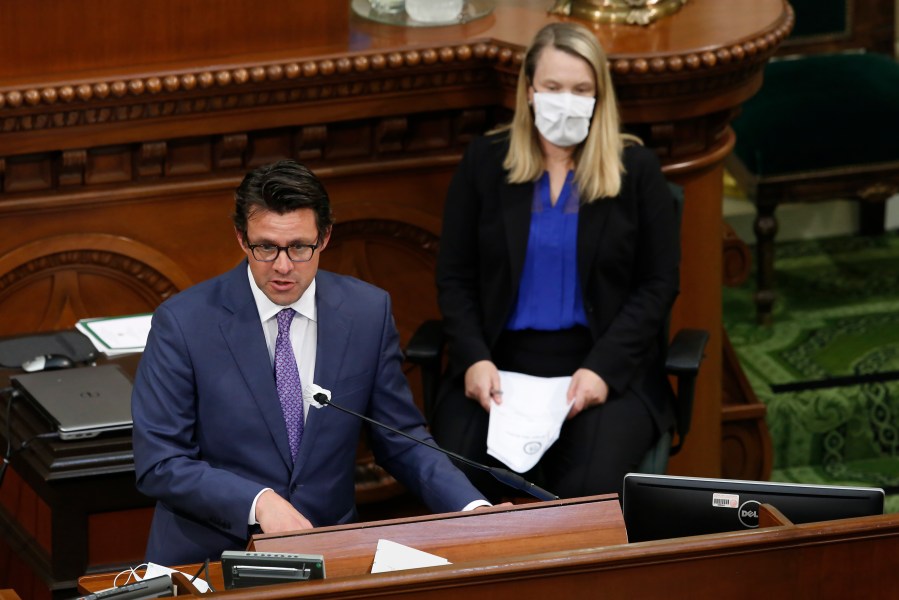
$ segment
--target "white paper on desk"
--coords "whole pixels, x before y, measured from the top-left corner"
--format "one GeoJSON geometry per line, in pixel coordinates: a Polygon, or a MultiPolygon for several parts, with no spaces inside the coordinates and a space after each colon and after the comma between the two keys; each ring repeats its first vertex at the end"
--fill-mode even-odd
{"type": "Polygon", "coordinates": [[[548,448],[558,439],[561,427],[570,408],[567,399],[567,391],[572,377],[543,378],[507,371],[499,371],[502,392],[502,404],[492,404],[489,417],[487,444],[487,453],[496,458],[518,473],[523,473],[535,466],[548,448]]]}
{"type": "Polygon", "coordinates": [[[371,573],[379,573],[393,571],[451,564],[447,559],[394,542],[384,539],[379,539],[371,573]]]}
{"type": "Polygon", "coordinates": [[[150,331],[152,314],[140,314],[118,317],[80,319],[76,324],[76,328],[89,338],[97,350],[107,355],[113,355],[143,351],[150,331]]]}
{"type": "Polygon", "coordinates": [[[135,576],[138,580],[149,579],[163,575],[172,575],[173,573],[180,572],[189,580],[198,592],[205,593],[209,591],[209,587],[207,582],[199,577],[193,578],[193,575],[150,562],[147,567],[143,577],[138,577],[135,573],[135,576]]]}

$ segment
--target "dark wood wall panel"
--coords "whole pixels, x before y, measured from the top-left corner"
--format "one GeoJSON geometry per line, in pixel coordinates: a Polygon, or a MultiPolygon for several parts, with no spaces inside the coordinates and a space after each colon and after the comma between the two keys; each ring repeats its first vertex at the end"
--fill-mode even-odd
{"type": "Polygon", "coordinates": [[[47,155],[30,155],[26,156],[12,157],[6,161],[6,167],[3,182],[5,191],[12,192],[27,192],[52,189],[53,184],[52,161],[47,155]]]}
{"type": "Polygon", "coordinates": [[[141,536],[121,535],[125,531],[149,531],[153,510],[149,508],[142,508],[93,514],[88,517],[88,550],[87,563],[93,571],[104,570],[112,565],[119,565],[123,563],[136,565],[143,562],[146,540],[141,536]]]}
{"type": "Polygon", "coordinates": [[[167,153],[165,165],[166,175],[171,176],[207,174],[212,172],[213,164],[213,147],[212,140],[205,138],[193,138],[185,140],[179,140],[167,145],[167,153]]]}
{"type": "Polygon", "coordinates": [[[125,183],[131,181],[133,177],[131,154],[129,147],[108,147],[100,149],[96,149],[87,153],[84,176],[85,185],[110,184],[125,183]]]}

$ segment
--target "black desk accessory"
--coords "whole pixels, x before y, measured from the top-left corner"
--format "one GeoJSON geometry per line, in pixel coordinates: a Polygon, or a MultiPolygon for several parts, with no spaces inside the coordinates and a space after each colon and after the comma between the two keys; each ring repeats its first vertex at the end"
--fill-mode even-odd
{"type": "Polygon", "coordinates": [[[230,589],[321,579],[325,579],[325,563],[322,555],[317,555],[240,551],[224,551],[221,556],[222,571],[226,590],[230,589]]]}
{"type": "Polygon", "coordinates": [[[164,597],[171,597],[175,594],[170,575],[163,575],[140,581],[79,597],[74,600],[140,600],[164,597]]]}

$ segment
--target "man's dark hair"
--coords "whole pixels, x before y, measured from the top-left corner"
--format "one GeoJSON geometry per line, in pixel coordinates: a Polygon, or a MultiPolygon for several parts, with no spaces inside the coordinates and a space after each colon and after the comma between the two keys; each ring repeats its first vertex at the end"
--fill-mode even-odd
{"type": "Polygon", "coordinates": [[[333,217],[327,192],[318,178],[306,167],[292,160],[284,160],[256,168],[247,174],[235,192],[235,210],[231,220],[245,242],[249,217],[257,210],[268,210],[280,215],[300,209],[308,208],[314,210],[319,242],[323,240],[333,226],[333,217]]]}

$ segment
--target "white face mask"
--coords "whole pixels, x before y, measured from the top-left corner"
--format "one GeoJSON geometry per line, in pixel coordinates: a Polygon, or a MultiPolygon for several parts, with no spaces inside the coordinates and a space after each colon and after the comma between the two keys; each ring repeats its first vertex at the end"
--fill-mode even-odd
{"type": "Polygon", "coordinates": [[[538,130],[548,142],[560,147],[567,147],[579,144],[585,140],[589,131],[590,122],[595,104],[595,98],[567,93],[547,93],[535,92],[533,96],[533,103],[535,115],[535,124],[538,130]]]}

